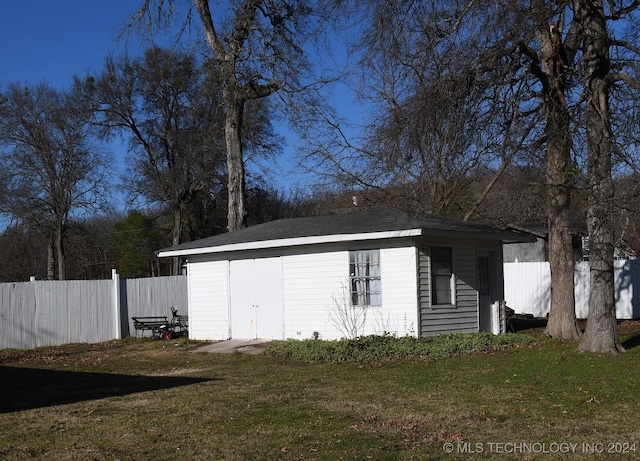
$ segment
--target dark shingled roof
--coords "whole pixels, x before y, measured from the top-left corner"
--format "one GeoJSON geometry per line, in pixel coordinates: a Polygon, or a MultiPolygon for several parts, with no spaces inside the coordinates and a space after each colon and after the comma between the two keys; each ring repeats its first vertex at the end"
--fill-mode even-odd
{"type": "Polygon", "coordinates": [[[513,240],[522,241],[522,236],[512,231],[506,231],[491,227],[472,224],[464,222],[444,220],[433,216],[425,216],[408,213],[397,209],[385,209],[359,213],[282,219],[245,228],[232,232],[220,234],[162,250],[160,252],[186,250],[216,247],[226,245],[306,237],[400,231],[415,229],[421,229],[425,235],[436,233],[443,235],[450,235],[451,233],[482,234],[486,237],[508,241],[513,240]]]}

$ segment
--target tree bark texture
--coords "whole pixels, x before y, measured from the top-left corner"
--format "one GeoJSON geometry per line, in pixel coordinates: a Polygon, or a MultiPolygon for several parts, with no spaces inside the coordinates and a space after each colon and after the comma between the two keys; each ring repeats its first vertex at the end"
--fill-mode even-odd
{"type": "Polygon", "coordinates": [[[546,7],[544,2],[538,1],[533,3],[537,14],[535,34],[539,49],[539,64],[534,66],[533,71],[542,83],[544,111],[545,109],[547,145],[548,243],[551,277],[551,303],[546,333],[555,338],[577,339],[581,336],[575,314],[574,275],[574,257],[570,224],[571,193],[575,171],[572,164],[571,155],[572,142],[570,130],[570,115],[567,108],[565,97],[564,76],[568,68],[567,53],[562,42],[558,25],[548,23],[544,14],[546,7]]]}
{"type": "Polygon", "coordinates": [[[576,0],[576,11],[582,13],[584,25],[584,51],[587,139],[588,156],[587,161],[588,186],[589,192],[587,217],[590,251],[590,284],[589,313],[585,334],[579,346],[580,351],[603,352],[614,354],[624,351],[618,336],[615,308],[614,263],[614,230],[612,217],[614,200],[612,172],[612,137],[609,110],[610,63],[609,50],[609,39],[606,25],[602,0],[576,0]]]}
{"type": "MultiPolygon", "coordinates": [[[[227,106],[225,126],[225,137],[227,153],[228,185],[228,226],[230,232],[244,227],[245,217],[244,194],[245,196],[245,174],[241,135],[244,105],[244,101],[240,100],[227,102],[227,106]]],[[[228,99],[233,99],[233,95],[228,95],[228,99]]]]}
{"type": "Polygon", "coordinates": [[[570,154],[572,144],[569,132],[569,117],[566,109],[554,95],[547,95],[546,105],[547,109],[548,161],[547,173],[548,207],[548,245],[551,276],[551,303],[546,333],[555,338],[577,339],[582,335],[577,324],[575,312],[574,277],[575,266],[570,223],[571,192],[573,171],[570,154]]]}
{"type": "Polygon", "coordinates": [[[64,248],[64,226],[59,223],[55,236],[55,243],[56,255],[58,270],[58,280],[66,280],[66,264],[64,248]]]}
{"type": "Polygon", "coordinates": [[[54,234],[50,234],[49,236],[47,248],[47,280],[55,280],[55,243],[54,234]]]}
{"type": "MultiPolygon", "coordinates": [[[[174,224],[172,242],[172,246],[177,246],[182,242],[183,220],[183,209],[181,205],[179,205],[174,208],[174,224]]],[[[181,257],[173,257],[172,260],[172,275],[180,275],[181,271],[181,257]]]]}

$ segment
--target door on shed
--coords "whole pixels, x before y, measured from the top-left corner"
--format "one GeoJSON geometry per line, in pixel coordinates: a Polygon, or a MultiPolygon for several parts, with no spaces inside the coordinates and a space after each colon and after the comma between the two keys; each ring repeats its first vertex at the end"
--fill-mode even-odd
{"type": "Polygon", "coordinates": [[[281,258],[264,258],[230,261],[230,305],[231,337],[235,339],[283,339],[282,269],[281,258]]]}
{"type": "Polygon", "coordinates": [[[493,316],[492,306],[496,301],[497,276],[496,263],[496,251],[478,251],[477,256],[477,283],[479,306],[478,305],[479,323],[479,331],[493,331],[495,326],[493,316]]]}

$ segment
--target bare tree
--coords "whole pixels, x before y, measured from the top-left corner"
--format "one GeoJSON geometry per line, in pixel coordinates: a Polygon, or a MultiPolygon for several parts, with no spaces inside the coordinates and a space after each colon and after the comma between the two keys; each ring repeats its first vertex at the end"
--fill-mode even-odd
{"type": "MultiPolygon", "coordinates": [[[[309,65],[305,58],[304,43],[308,33],[316,26],[308,20],[313,12],[307,0],[236,0],[220,6],[212,11],[208,0],[194,0],[193,4],[201,22],[206,42],[217,65],[222,88],[222,99],[225,117],[224,129],[228,179],[228,230],[236,230],[244,226],[245,214],[245,169],[243,153],[243,116],[247,102],[268,97],[279,91],[299,89],[309,69],[309,65]]],[[[165,21],[172,13],[173,2],[169,0],[146,0],[133,18],[137,23],[150,24],[165,21]]]]}
{"type": "Polygon", "coordinates": [[[572,116],[567,94],[571,89],[570,74],[579,42],[575,23],[563,21],[571,2],[480,2],[465,0],[388,2],[373,0],[363,0],[360,4],[370,27],[364,28],[362,64],[366,74],[367,94],[383,116],[373,120],[366,147],[355,155],[352,165],[365,167],[358,171],[342,160],[335,163],[365,184],[380,187],[403,182],[414,192],[414,206],[435,214],[457,214],[469,221],[512,163],[539,157],[537,151],[546,149],[549,233],[553,291],[548,333],[556,337],[577,338],[580,333],[576,324],[573,296],[573,255],[570,225],[571,195],[576,170],[572,161],[572,116]],[[477,197],[472,195],[479,172],[493,171],[494,175],[477,197]],[[380,173],[373,180],[371,171],[380,173]]]}
{"type": "Polygon", "coordinates": [[[350,280],[342,280],[340,290],[332,295],[331,303],[327,307],[328,318],[332,325],[338,329],[347,339],[356,339],[364,333],[367,320],[367,307],[359,305],[353,302],[352,296],[351,284],[350,280]]]}
{"type": "MultiPolygon", "coordinates": [[[[476,171],[494,171],[498,178],[515,158],[533,144],[536,126],[521,116],[521,103],[527,82],[512,80],[513,69],[518,63],[500,62],[500,56],[481,49],[482,31],[492,26],[488,18],[458,2],[389,2],[365,1],[359,20],[363,36],[355,53],[362,68],[359,96],[367,108],[373,108],[360,140],[349,133],[349,127],[336,121],[332,113],[324,114],[329,129],[322,136],[308,135],[307,141],[315,144],[308,167],[352,187],[389,191],[388,201],[404,200],[404,205],[429,213],[470,219],[484,197],[475,200],[471,195],[476,171]]],[[[496,180],[488,184],[483,196],[487,195],[496,180]]]]}
{"type": "MultiPolygon", "coordinates": [[[[76,83],[94,109],[94,123],[103,128],[103,135],[118,133],[128,138],[130,152],[129,165],[124,184],[133,197],[143,197],[151,203],[162,203],[169,207],[173,216],[172,244],[177,245],[183,242],[184,210],[195,198],[197,193],[220,181],[224,168],[223,123],[224,117],[219,109],[221,96],[219,83],[214,72],[197,62],[192,54],[152,47],[143,56],[132,59],[126,56],[106,58],[103,72],[95,76],[90,76],[83,80],[76,78],[76,83]]],[[[174,260],[174,269],[177,274],[179,261],[174,260]]]]}
{"type": "Polygon", "coordinates": [[[64,244],[69,221],[73,214],[82,210],[94,209],[104,203],[105,191],[108,186],[105,156],[92,142],[93,137],[83,105],[76,92],[60,92],[44,84],[33,86],[17,84],[10,84],[2,96],[0,107],[0,142],[5,148],[1,158],[3,170],[8,173],[3,210],[13,218],[34,225],[49,238],[48,278],[66,279],[66,272],[64,244]]]}
{"type": "Polygon", "coordinates": [[[520,48],[530,61],[530,70],[541,84],[541,97],[545,113],[547,158],[548,228],[549,257],[552,287],[550,312],[546,332],[554,338],[576,339],[581,336],[575,316],[574,281],[574,255],[572,241],[571,216],[571,198],[576,172],[571,158],[572,150],[571,116],[567,101],[567,74],[571,70],[580,40],[578,22],[574,20],[565,28],[564,17],[568,2],[550,5],[543,0],[532,1],[532,16],[537,52],[525,42],[520,42],[520,48]]]}
{"type": "Polygon", "coordinates": [[[34,229],[30,228],[30,223],[22,222],[6,228],[0,236],[0,258],[5,261],[10,261],[10,264],[5,264],[0,267],[0,281],[5,282],[26,281],[32,276],[42,279],[47,278],[46,269],[47,263],[46,259],[47,255],[46,252],[47,240],[39,229],[34,229]]]}

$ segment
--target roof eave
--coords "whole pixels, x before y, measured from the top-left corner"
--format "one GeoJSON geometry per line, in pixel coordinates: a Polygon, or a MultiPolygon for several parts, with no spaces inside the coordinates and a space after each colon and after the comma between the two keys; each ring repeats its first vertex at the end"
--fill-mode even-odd
{"type": "Polygon", "coordinates": [[[418,228],[395,231],[388,231],[353,234],[340,234],[290,238],[248,242],[206,247],[185,249],[166,250],[158,252],[157,257],[172,257],[189,256],[203,254],[212,254],[238,251],[257,250],[290,247],[296,247],[308,245],[334,243],[353,241],[361,241],[413,237],[423,235],[423,229],[418,228]]]}
{"type": "Polygon", "coordinates": [[[471,234],[474,240],[490,240],[499,241],[502,243],[523,243],[536,241],[534,236],[512,232],[502,232],[480,231],[468,232],[470,231],[452,230],[427,230],[421,234],[427,237],[446,238],[469,238],[471,234]]]}

